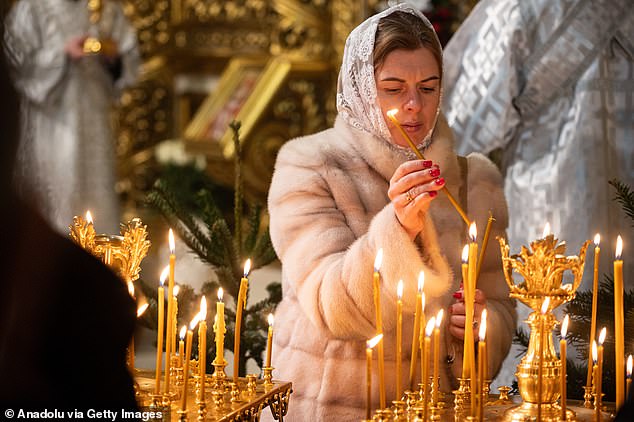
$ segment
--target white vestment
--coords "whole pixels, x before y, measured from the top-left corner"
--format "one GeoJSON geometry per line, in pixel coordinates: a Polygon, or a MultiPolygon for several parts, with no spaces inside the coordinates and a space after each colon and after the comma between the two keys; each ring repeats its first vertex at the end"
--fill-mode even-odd
{"type": "Polygon", "coordinates": [[[21,0],[13,8],[6,22],[5,39],[10,63],[13,68],[15,84],[22,97],[22,135],[16,163],[15,183],[20,193],[35,201],[39,210],[59,232],[66,234],[73,215],[82,215],[89,209],[93,215],[99,232],[117,233],[120,219],[118,200],[115,190],[116,172],[111,110],[112,103],[119,89],[133,82],[139,62],[136,35],[116,1],[104,2],[101,19],[98,24],[101,36],[108,36],[116,42],[121,61],[121,72],[116,82],[101,56],[88,56],[72,62],[66,55],[64,49],[68,38],[88,34],[90,27],[87,1],[57,0],[21,0]]]}

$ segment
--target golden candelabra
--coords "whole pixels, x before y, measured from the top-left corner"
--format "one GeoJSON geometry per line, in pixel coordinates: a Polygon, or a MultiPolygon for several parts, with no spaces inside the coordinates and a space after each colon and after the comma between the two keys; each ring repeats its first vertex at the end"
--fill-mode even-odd
{"type": "MultiPolygon", "coordinates": [[[[552,338],[552,331],[556,321],[551,312],[559,306],[573,299],[582,279],[586,252],[589,241],[584,242],[578,256],[565,256],[566,245],[551,234],[530,243],[530,249],[522,246],[520,254],[510,255],[510,248],[504,239],[499,239],[502,254],[503,270],[506,281],[510,289],[510,297],[517,298],[533,310],[527,320],[531,330],[527,352],[518,365],[516,375],[523,404],[506,411],[504,421],[526,421],[538,419],[542,421],[561,421],[561,408],[557,402],[560,397],[560,385],[561,363],[554,350],[552,338]],[[562,285],[564,272],[568,270],[572,272],[574,282],[562,285]],[[515,269],[525,280],[516,285],[512,274],[515,269]],[[542,309],[545,302],[549,305],[542,309]]],[[[574,412],[568,411],[567,420],[574,420],[574,412]]]]}

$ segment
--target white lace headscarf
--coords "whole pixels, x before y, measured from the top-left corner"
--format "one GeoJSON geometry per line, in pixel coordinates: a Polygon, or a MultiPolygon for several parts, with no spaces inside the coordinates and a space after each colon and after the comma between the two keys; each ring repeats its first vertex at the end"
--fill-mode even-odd
{"type": "MultiPolygon", "coordinates": [[[[429,20],[419,11],[406,3],[400,3],[372,16],[359,25],[351,32],[346,41],[341,68],[339,74],[337,92],[337,109],[340,116],[350,125],[360,130],[370,133],[394,146],[400,147],[394,144],[377,100],[377,89],[375,80],[373,51],[379,21],[384,17],[398,11],[410,13],[420,18],[425,25],[432,29],[441,52],[440,42],[429,20]]],[[[435,126],[435,121],[432,128],[419,145],[419,150],[428,147],[435,126]]],[[[440,111],[440,98],[436,116],[436,122],[440,111]]]]}

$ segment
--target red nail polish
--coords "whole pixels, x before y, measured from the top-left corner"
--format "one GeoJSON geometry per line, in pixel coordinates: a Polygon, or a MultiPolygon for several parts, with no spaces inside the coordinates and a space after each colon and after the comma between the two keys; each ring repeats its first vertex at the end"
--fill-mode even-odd
{"type": "Polygon", "coordinates": [[[435,179],[435,183],[438,185],[443,185],[445,182],[444,178],[440,177],[441,178],[435,179]]]}
{"type": "Polygon", "coordinates": [[[426,160],[424,161],[423,162],[423,168],[426,169],[431,167],[433,163],[431,160],[426,160]]]}
{"type": "Polygon", "coordinates": [[[460,291],[458,291],[454,293],[453,296],[456,299],[462,299],[462,292],[460,291]]]}
{"type": "Polygon", "coordinates": [[[430,170],[430,175],[433,177],[438,177],[440,174],[440,169],[438,168],[434,168],[430,170]]]}
{"type": "Polygon", "coordinates": [[[431,198],[435,197],[436,195],[437,197],[437,191],[429,191],[428,193],[431,198]]]}

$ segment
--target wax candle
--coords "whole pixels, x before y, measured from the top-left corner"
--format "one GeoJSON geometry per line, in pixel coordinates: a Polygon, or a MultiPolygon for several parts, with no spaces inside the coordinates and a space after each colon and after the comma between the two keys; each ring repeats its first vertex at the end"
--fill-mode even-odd
{"type": "Polygon", "coordinates": [[[565,315],[564,319],[561,326],[560,352],[561,370],[560,386],[561,398],[561,418],[564,422],[567,418],[567,414],[566,412],[567,402],[566,404],[567,396],[567,352],[566,337],[569,321],[569,316],[565,315]]]}
{"type": "Polygon", "coordinates": [[[476,281],[479,277],[481,268],[483,262],[489,239],[493,221],[495,221],[490,210],[489,215],[486,226],[483,239],[482,246],[478,260],[476,275],[476,281]]]}
{"type": "Polygon", "coordinates": [[[432,389],[433,393],[433,397],[432,401],[436,407],[438,404],[439,382],[439,370],[440,348],[440,329],[442,321],[444,314],[444,310],[440,309],[437,314],[435,318],[435,326],[433,334],[433,372],[432,381],[434,386],[432,389]]]}
{"type": "Polygon", "coordinates": [[[421,295],[421,320],[419,336],[419,347],[421,351],[420,359],[421,357],[420,363],[421,383],[425,382],[423,378],[422,379],[423,373],[423,368],[425,364],[427,358],[422,352],[424,345],[425,331],[427,323],[426,318],[425,312],[426,302],[426,296],[424,292],[421,295]]]}
{"type": "Polygon", "coordinates": [[[598,396],[596,394],[598,391],[600,378],[599,374],[598,365],[598,350],[596,341],[593,341],[592,344],[591,353],[593,360],[593,389],[595,393],[595,402],[594,400],[595,410],[595,421],[598,422],[601,420],[600,407],[598,404],[598,396]]]}
{"type": "Polygon", "coordinates": [[[465,306],[466,312],[464,345],[465,353],[469,360],[470,373],[471,403],[471,414],[474,415],[475,411],[477,382],[475,374],[475,344],[473,332],[473,323],[475,303],[476,275],[477,266],[478,246],[476,241],[477,235],[477,230],[475,222],[469,226],[469,235],[470,239],[469,248],[468,279],[468,289],[465,289],[468,293],[465,298],[465,306]]]}
{"type": "Polygon", "coordinates": [[[366,404],[366,420],[371,420],[372,416],[372,397],[371,399],[372,391],[372,349],[380,342],[383,337],[383,334],[379,334],[366,342],[366,404]]]}
{"type": "Polygon", "coordinates": [[[540,332],[539,355],[538,382],[538,411],[537,420],[541,421],[542,402],[543,380],[543,369],[544,351],[546,347],[545,316],[548,311],[550,303],[550,297],[546,297],[542,304],[540,318],[540,332]]]}
{"type": "MultiPolygon", "coordinates": [[[[130,340],[129,345],[127,351],[127,357],[128,369],[133,376],[134,373],[135,361],[134,342],[134,333],[130,340]]],[[[134,290],[134,285],[131,281],[127,281],[128,291],[132,299],[136,301],[134,290]]],[[[138,313],[138,306],[137,311],[138,313]]]]}
{"type": "Polygon", "coordinates": [[[268,316],[268,326],[267,343],[266,366],[267,367],[271,367],[272,344],[273,333],[274,317],[272,313],[271,312],[268,316]]]}
{"type": "Polygon", "coordinates": [[[200,315],[199,332],[198,331],[199,339],[199,378],[200,382],[199,397],[199,402],[204,403],[205,397],[206,361],[207,347],[206,348],[207,328],[206,318],[207,314],[207,306],[206,297],[203,295],[201,299],[199,317],[200,315]]]}
{"type": "Polygon", "coordinates": [[[478,388],[478,394],[479,398],[478,405],[478,421],[484,421],[483,414],[485,398],[484,394],[486,381],[487,364],[486,353],[486,342],[487,312],[485,308],[482,313],[479,331],[478,354],[478,373],[479,377],[478,388]]]}
{"type": "MultiPolygon", "coordinates": [[[[422,153],[418,149],[411,139],[402,127],[400,123],[396,117],[397,112],[398,114],[398,109],[392,109],[386,112],[388,117],[395,125],[399,130],[408,144],[411,150],[416,154],[419,159],[423,160],[425,159],[422,153]]],[[[441,190],[445,192],[450,202],[456,210],[460,215],[467,226],[471,223],[470,222],[466,214],[459,204],[445,186],[441,190]]]]}
{"type": "Polygon", "coordinates": [[[435,317],[431,317],[426,326],[425,330],[425,334],[423,350],[424,361],[423,370],[422,381],[424,392],[424,421],[428,421],[429,409],[430,390],[429,377],[429,358],[431,354],[431,338],[435,325],[435,317]]]}
{"type": "MultiPolygon", "coordinates": [[[[624,348],[624,322],[623,299],[623,263],[621,256],[623,246],[620,234],[617,239],[614,267],[614,298],[615,320],[615,351],[616,385],[616,408],[618,409],[624,404],[624,357],[625,353],[624,348]]],[[[598,366],[601,368],[601,361],[598,366]]]]}
{"type": "MultiPolygon", "coordinates": [[[[373,294],[374,298],[377,334],[383,334],[380,298],[380,274],[379,272],[382,261],[383,251],[381,247],[377,253],[374,264],[373,283],[373,294]]],[[[382,342],[378,344],[378,357],[379,379],[380,403],[380,409],[386,409],[385,379],[384,368],[384,350],[382,342]]]]}
{"type": "Polygon", "coordinates": [[[215,338],[216,350],[216,357],[213,364],[220,365],[224,365],[224,339],[226,331],[225,324],[224,308],[223,297],[223,289],[219,287],[217,295],[218,299],[216,310],[216,317],[214,325],[215,338]]]}
{"type": "Polygon", "coordinates": [[[596,386],[597,400],[597,420],[600,421],[601,419],[602,397],[602,376],[603,364],[604,348],[603,344],[606,336],[606,327],[603,327],[599,335],[598,344],[597,362],[598,368],[597,373],[598,373],[596,386]]]}
{"type": "MultiPolygon", "coordinates": [[[[597,311],[598,295],[599,288],[598,283],[599,258],[600,256],[600,235],[598,232],[594,238],[594,242],[595,246],[594,251],[593,288],[592,286],[592,300],[591,323],[590,336],[589,345],[595,340],[597,311]]],[[[592,380],[592,357],[590,352],[588,355],[588,366],[586,387],[590,388],[592,380]]]]}
{"type": "Polygon", "coordinates": [[[399,280],[397,284],[397,306],[396,329],[396,400],[401,400],[402,376],[402,310],[403,304],[402,299],[404,286],[403,284],[403,280],[399,280]]]}
{"type": "Polygon", "coordinates": [[[246,297],[248,289],[248,277],[251,266],[251,260],[247,259],[244,266],[243,276],[241,280],[239,292],[236,307],[236,315],[234,339],[234,365],[233,382],[237,384],[239,373],[240,341],[242,317],[242,313],[246,306],[246,297]]]}
{"type": "Polygon", "coordinates": [[[626,374],[627,378],[626,383],[626,398],[629,398],[632,374],[632,365],[633,367],[632,355],[628,355],[627,362],[627,367],[626,374]]]}
{"type": "Polygon", "coordinates": [[[184,340],[186,336],[187,329],[187,325],[183,325],[179,333],[179,360],[178,365],[181,369],[182,368],[184,363],[184,340]]]}
{"type": "Polygon", "coordinates": [[[176,257],[175,256],[175,241],[172,229],[170,227],[168,234],[168,239],[170,252],[169,261],[169,270],[167,304],[168,304],[166,330],[166,350],[165,357],[166,361],[165,370],[165,374],[164,393],[167,394],[170,390],[170,382],[172,343],[171,339],[174,335],[174,329],[173,310],[174,304],[173,300],[174,292],[174,278],[176,257]]]}
{"type": "Polygon", "coordinates": [[[190,323],[189,329],[186,334],[185,360],[183,372],[184,381],[183,386],[183,390],[181,396],[181,411],[186,411],[187,407],[188,380],[189,376],[189,366],[191,354],[192,347],[193,331],[198,322],[200,316],[196,315],[190,323]]]}
{"type": "Polygon", "coordinates": [[[160,386],[162,366],[163,343],[164,327],[164,310],[165,304],[164,285],[169,273],[169,266],[166,266],[160,276],[160,285],[158,289],[158,319],[157,342],[156,364],[155,373],[155,385],[154,394],[158,395],[160,391],[160,386]]]}
{"type": "Polygon", "coordinates": [[[173,356],[176,352],[176,338],[178,323],[178,295],[180,291],[180,285],[174,285],[173,294],[173,305],[172,310],[173,314],[172,319],[173,322],[171,343],[171,355],[173,356]]]}
{"type": "Polygon", "coordinates": [[[425,276],[424,271],[419,272],[418,284],[418,288],[416,297],[413,332],[412,338],[411,357],[409,377],[409,385],[410,391],[414,391],[415,387],[416,365],[419,346],[418,337],[419,339],[420,321],[422,310],[422,294],[425,276]]]}

